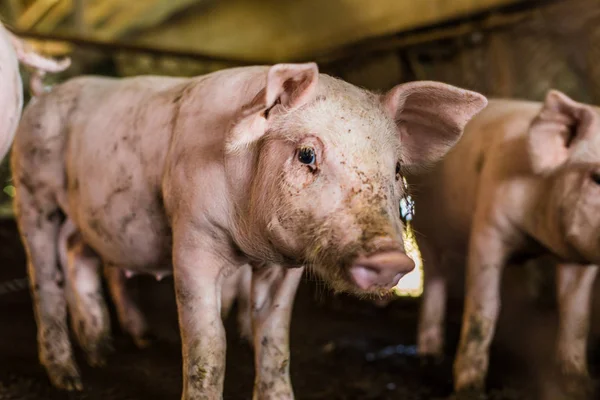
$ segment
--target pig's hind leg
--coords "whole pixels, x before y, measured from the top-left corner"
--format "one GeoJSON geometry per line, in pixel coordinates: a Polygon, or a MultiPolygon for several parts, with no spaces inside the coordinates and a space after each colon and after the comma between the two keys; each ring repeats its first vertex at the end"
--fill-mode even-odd
{"type": "Polygon", "coordinates": [[[234,302],[237,302],[237,318],[238,328],[241,338],[250,342],[252,341],[251,314],[251,292],[252,270],[250,265],[242,265],[233,275],[226,278],[223,284],[222,293],[221,314],[223,321],[228,317],[234,302]]]}
{"type": "Polygon", "coordinates": [[[104,269],[104,273],[113,302],[115,306],[119,322],[123,331],[130,335],[137,347],[141,349],[149,346],[155,338],[150,331],[145,317],[138,304],[127,287],[127,278],[124,270],[106,263],[104,269]]]}
{"type": "MultiPolygon", "coordinates": [[[[50,380],[55,387],[68,390],[82,390],[82,385],[80,375],[72,351],[67,323],[67,308],[64,285],[64,277],[57,258],[58,237],[61,214],[53,192],[47,184],[35,175],[31,175],[19,165],[25,162],[17,158],[13,152],[13,174],[16,193],[14,204],[16,218],[27,256],[27,266],[37,328],[37,338],[40,363],[45,367],[50,380]]],[[[45,173],[50,173],[50,168],[46,165],[45,173]]]]}
{"type": "Polygon", "coordinates": [[[63,226],[59,239],[60,245],[61,262],[65,271],[67,300],[73,330],[80,345],[84,351],[91,366],[100,366],[105,365],[107,356],[113,350],[109,315],[104,298],[100,271],[101,259],[85,243],[71,221],[67,220],[63,226]]]}

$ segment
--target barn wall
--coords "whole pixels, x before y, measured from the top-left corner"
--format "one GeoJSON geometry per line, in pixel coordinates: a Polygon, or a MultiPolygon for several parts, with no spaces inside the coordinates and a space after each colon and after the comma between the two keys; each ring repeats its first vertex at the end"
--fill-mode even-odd
{"type": "Polygon", "coordinates": [[[387,89],[396,81],[423,79],[438,80],[475,90],[492,97],[514,97],[541,101],[549,88],[556,88],[581,101],[600,104],[600,69],[597,64],[600,59],[600,2],[593,0],[574,0],[560,2],[551,6],[540,8],[518,23],[497,30],[487,31],[474,31],[466,35],[391,51],[372,58],[366,57],[330,67],[336,74],[352,81],[374,89],[387,89]]]}

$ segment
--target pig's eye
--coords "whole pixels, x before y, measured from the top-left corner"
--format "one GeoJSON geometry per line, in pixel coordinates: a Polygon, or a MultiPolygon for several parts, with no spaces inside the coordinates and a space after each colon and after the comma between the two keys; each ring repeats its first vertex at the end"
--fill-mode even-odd
{"type": "Polygon", "coordinates": [[[591,173],[591,178],[596,184],[600,185],[600,172],[598,171],[591,173]]]}
{"type": "Polygon", "coordinates": [[[400,162],[397,162],[395,170],[395,177],[396,181],[399,181],[401,177],[401,167],[400,162]]]}
{"type": "Polygon", "coordinates": [[[313,148],[309,147],[301,147],[298,153],[298,158],[301,163],[311,166],[314,166],[316,159],[315,151],[313,148]]]}

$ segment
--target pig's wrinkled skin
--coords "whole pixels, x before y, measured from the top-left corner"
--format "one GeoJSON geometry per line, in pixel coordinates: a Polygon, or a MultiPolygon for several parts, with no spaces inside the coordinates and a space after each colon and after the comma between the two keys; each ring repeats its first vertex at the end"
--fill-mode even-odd
{"type": "Polygon", "coordinates": [[[0,22],[0,83],[1,87],[0,94],[0,162],[4,159],[11,145],[21,115],[23,104],[23,88],[21,76],[19,70],[19,62],[33,69],[35,75],[31,80],[32,89],[36,95],[40,93],[41,79],[46,72],[59,72],[65,70],[70,64],[70,60],[55,61],[41,56],[28,47],[26,43],[12,34],[0,22]]]}
{"type": "Polygon", "coordinates": [[[489,105],[468,124],[460,141],[439,164],[426,173],[407,177],[414,189],[415,207],[414,225],[425,268],[425,289],[418,335],[418,351],[424,355],[441,355],[443,344],[443,323],[446,295],[446,276],[457,262],[467,263],[465,307],[460,345],[454,366],[455,390],[482,390],[488,367],[488,352],[500,306],[499,292],[501,275],[504,265],[516,257],[549,253],[561,259],[557,276],[560,323],[556,354],[558,366],[568,377],[587,378],[586,348],[591,289],[600,260],[600,116],[597,108],[576,102],[559,91],[549,91],[543,103],[508,100],[490,100],[489,105]]]}
{"type": "MultiPolygon", "coordinates": [[[[415,82],[397,86],[384,95],[374,94],[320,73],[314,63],[234,68],[195,78],[142,77],[122,79],[80,77],[61,84],[28,104],[18,129],[11,158],[14,184],[16,217],[26,250],[37,324],[40,359],[55,386],[69,389],[82,386],[67,333],[65,280],[56,262],[57,235],[66,217],[106,266],[159,275],[173,271],[182,341],[184,399],[221,399],[225,365],[225,338],[221,315],[222,281],[243,265],[253,264],[251,306],[256,365],[255,398],[294,398],[289,378],[288,333],[294,294],[305,264],[336,289],[364,295],[382,293],[395,285],[415,265],[404,251],[398,203],[403,194],[401,167],[416,168],[439,160],[461,136],[464,125],[488,103],[482,95],[435,82],[415,82]]],[[[103,347],[96,336],[81,340],[89,350],[103,347]]],[[[87,264],[87,253],[75,247],[76,263],[87,264]]],[[[80,294],[97,291],[92,283],[80,294]]],[[[82,328],[84,334],[98,330],[82,328]]]]}

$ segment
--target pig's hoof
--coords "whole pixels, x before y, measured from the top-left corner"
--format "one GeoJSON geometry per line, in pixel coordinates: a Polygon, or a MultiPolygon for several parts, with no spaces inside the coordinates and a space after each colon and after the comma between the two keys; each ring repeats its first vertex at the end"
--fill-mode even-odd
{"type": "Polygon", "coordinates": [[[47,366],[47,369],[49,378],[53,386],[61,390],[74,391],[79,391],[83,390],[83,386],[80,375],[75,365],[60,365],[55,364],[47,366]]]}
{"type": "Polygon", "coordinates": [[[151,332],[146,332],[140,335],[136,335],[132,336],[132,338],[135,344],[138,349],[145,349],[152,345],[152,344],[156,343],[157,339],[156,335],[151,332]]]}
{"type": "Polygon", "coordinates": [[[93,367],[102,367],[106,365],[108,356],[115,351],[114,349],[110,335],[108,335],[98,340],[97,340],[95,344],[87,348],[85,351],[87,358],[88,364],[93,367]]]}

